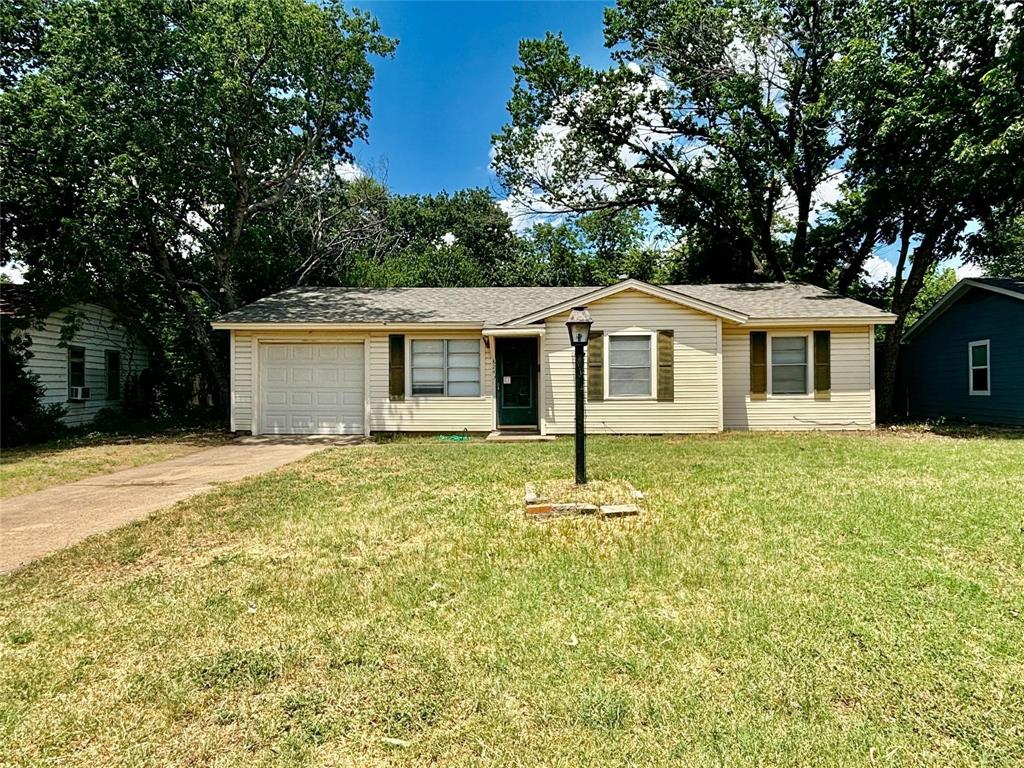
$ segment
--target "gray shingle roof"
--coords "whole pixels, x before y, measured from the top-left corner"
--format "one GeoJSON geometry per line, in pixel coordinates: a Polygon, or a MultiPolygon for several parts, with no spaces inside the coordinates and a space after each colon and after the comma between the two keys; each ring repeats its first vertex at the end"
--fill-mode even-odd
{"type": "Polygon", "coordinates": [[[738,284],[670,285],[665,287],[696,298],[746,314],[752,319],[774,320],[794,318],[825,317],[860,317],[884,314],[881,310],[856,300],[840,296],[825,289],[813,285],[800,283],[736,283],[738,284]]]}
{"type": "Polygon", "coordinates": [[[237,309],[218,318],[218,322],[241,323],[434,323],[498,324],[568,300],[578,295],[595,289],[576,287],[514,287],[396,288],[375,289],[329,288],[297,288],[286,290],[237,309]]]}
{"type": "MultiPolygon", "coordinates": [[[[600,289],[596,287],[480,287],[458,288],[291,288],[220,316],[218,323],[337,323],[341,324],[420,323],[439,323],[477,325],[499,325],[546,309],[600,289]]],[[[756,284],[671,285],[663,287],[693,298],[748,315],[753,319],[780,319],[831,316],[840,317],[886,315],[878,309],[813,286],[793,283],[756,284]]]]}

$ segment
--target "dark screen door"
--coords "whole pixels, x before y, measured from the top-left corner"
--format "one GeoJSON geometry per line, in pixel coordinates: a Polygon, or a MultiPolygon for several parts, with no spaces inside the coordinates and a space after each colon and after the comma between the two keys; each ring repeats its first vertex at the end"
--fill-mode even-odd
{"type": "Polygon", "coordinates": [[[497,348],[496,363],[498,408],[498,426],[535,426],[539,424],[537,395],[538,343],[536,338],[510,339],[496,339],[497,348]]]}

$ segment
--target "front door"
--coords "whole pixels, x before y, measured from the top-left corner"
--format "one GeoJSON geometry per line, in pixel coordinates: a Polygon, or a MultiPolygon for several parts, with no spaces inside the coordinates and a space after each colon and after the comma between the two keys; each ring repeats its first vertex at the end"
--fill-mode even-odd
{"type": "Polygon", "coordinates": [[[538,339],[534,337],[522,338],[496,338],[497,417],[498,427],[519,426],[535,426],[539,425],[538,414],[537,381],[538,363],[538,339]]]}

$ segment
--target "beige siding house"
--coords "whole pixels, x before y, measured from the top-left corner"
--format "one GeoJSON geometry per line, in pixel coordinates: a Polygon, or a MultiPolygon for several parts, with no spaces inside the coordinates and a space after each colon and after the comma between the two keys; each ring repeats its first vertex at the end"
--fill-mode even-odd
{"type": "Polygon", "coordinates": [[[616,434],[717,432],[726,429],[866,429],[874,427],[874,326],[892,323],[894,316],[814,286],[788,283],[685,286],[658,286],[630,280],[608,287],[497,288],[291,289],[219,317],[214,327],[231,333],[231,429],[258,434],[368,434],[376,432],[482,432],[522,430],[564,435],[574,431],[574,359],[565,324],[572,307],[586,306],[595,322],[586,354],[587,432],[616,434]]]}

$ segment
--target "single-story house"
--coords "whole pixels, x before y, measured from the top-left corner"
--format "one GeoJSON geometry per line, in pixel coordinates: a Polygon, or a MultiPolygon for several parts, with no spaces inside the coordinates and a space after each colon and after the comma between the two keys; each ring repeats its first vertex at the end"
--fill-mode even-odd
{"type": "Polygon", "coordinates": [[[605,287],[387,288],[298,288],[284,291],[221,316],[212,327],[230,331],[231,429],[264,434],[490,431],[526,427],[545,435],[574,432],[574,355],[565,323],[571,308],[586,305],[595,322],[586,355],[586,429],[592,433],[694,433],[738,429],[867,429],[875,426],[874,326],[894,322],[894,315],[807,284],[655,285],[629,280],[605,287]]]}
{"type": "Polygon", "coordinates": [[[60,404],[64,409],[63,422],[70,426],[88,424],[102,408],[120,409],[128,387],[149,364],[149,351],[110,308],[92,303],[78,303],[62,307],[54,311],[38,308],[28,287],[23,284],[5,284],[0,289],[0,312],[5,322],[14,326],[12,333],[27,337],[29,357],[24,368],[36,375],[44,390],[43,405],[60,404]]]}
{"type": "Polygon", "coordinates": [[[907,410],[912,418],[954,418],[979,423],[1024,425],[1024,279],[992,278],[962,279],[904,334],[903,370],[907,391],[907,410]]]}

